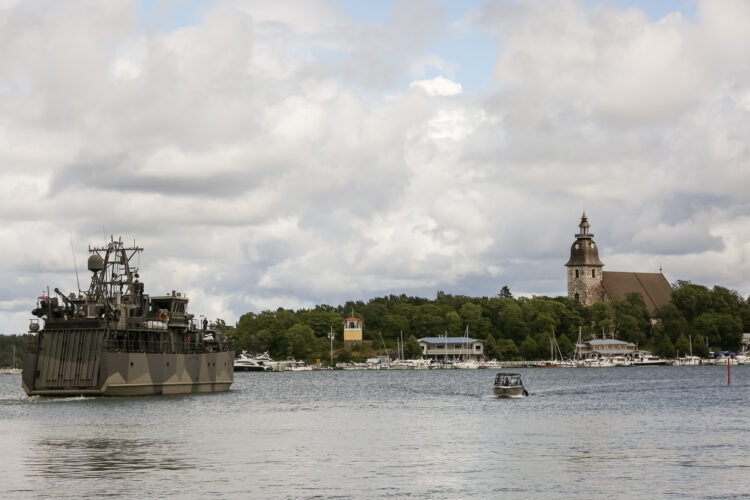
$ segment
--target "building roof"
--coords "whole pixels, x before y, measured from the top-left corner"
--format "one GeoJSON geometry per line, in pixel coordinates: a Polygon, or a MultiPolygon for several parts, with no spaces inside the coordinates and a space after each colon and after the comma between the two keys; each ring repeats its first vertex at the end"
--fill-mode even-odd
{"type": "Polygon", "coordinates": [[[579,345],[601,346],[599,345],[630,345],[635,346],[635,344],[615,339],[594,339],[583,342],[585,343],[579,345]]]}
{"type": "Polygon", "coordinates": [[[485,342],[482,340],[464,337],[427,337],[425,338],[420,338],[418,342],[424,342],[430,344],[443,344],[447,343],[454,344],[459,343],[464,343],[485,342]]]}
{"type": "Polygon", "coordinates": [[[580,233],[576,234],[576,240],[571,246],[570,259],[565,265],[569,267],[574,266],[588,265],[595,266],[602,266],[604,265],[599,258],[598,253],[598,247],[593,240],[594,234],[589,232],[590,225],[584,211],[581,221],[579,225],[580,233]]]}
{"type": "Polygon", "coordinates": [[[602,285],[611,300],[624,301],[629,293],[638,293],[642,296],[649,314],[653,314],[656,309],[666,304],[671,300],[672,288],[662,273],[645,273],[604,271],[602,274],[602,285]]]}

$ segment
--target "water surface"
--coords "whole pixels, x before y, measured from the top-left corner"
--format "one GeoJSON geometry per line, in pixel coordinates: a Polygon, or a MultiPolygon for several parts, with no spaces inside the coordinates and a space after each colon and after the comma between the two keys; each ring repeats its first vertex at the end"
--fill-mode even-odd
{"type": "Polygon", "coordinates": [[[494,399],[491,388],[494,370],[237,373],[231,391],[219,394],[128,398],[28,398],[20,387],[20,376],[0,376],[0,431],[4,468],[0,489],[1,498],[171,497],[246,498],[459,498],[464,497],[553,498],[730,498],[750,493],[750,366],[732,367],[732,385],[728,387],[726,366],[520,370],[531,396],[519,399],[494,399]]]}

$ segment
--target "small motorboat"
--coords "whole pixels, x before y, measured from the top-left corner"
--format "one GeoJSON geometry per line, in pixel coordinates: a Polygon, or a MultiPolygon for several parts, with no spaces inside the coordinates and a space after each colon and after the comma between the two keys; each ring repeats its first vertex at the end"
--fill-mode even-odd
{"type": "Polygon", "coordinates": [[[509,398],[524,397],[529,395],[523,384],[521,374],[518,373],[502,372],[501,373],[497,373],[493,389],[495,396],[509,398]]]}

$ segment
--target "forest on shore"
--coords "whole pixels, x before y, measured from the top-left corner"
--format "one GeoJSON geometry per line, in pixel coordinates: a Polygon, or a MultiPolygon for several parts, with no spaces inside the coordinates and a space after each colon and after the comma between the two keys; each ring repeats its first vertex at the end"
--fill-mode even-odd
{"type": "MultiPolygon", "coordinates": [[[[275,359],[281,360],[289,358],[311,362],[330,360],[331,344],[328,333],[334,331],[334,361],[363,361],[368,357],[386,353],[394,357],[402,337],[405,358],[420,358],[419,338],[445,335],[457,337],[465,335],[485,341],[485,358],[502,360],[533,360],[550,359],[550,340],[554,336],[563,354],[571,353],[580,333],[582,340],[606,337],[634,343],[641,349],[671,358],[691,353],[705,358],[710,351],[737,351],[744,332],[750,332],[750,299],[743,299],[738,292],[719,286],[711,288],[684,281],[674,283],[671,301],[650,315],[640,294],[630,294],[625,301],[602,302],[586,307],[566,297],[514,297],[508,287],[503,287],[497,296],[476,298],[439,292],[434,300],[404,295],[391,295],[363,301],[349,301],[339,306],[319,305],[314,308],[296,310],[281,308],[242,315],[233,327],[219,319],[211,324],[234,339],[237,351],[268,352],[275,359]],[[352,316],[364,321],[363,342],[349,347],[343,344],[343,320],[352,316]]],[[[24,335],[2,335],[0,339],[0,367],[13,365],[13,344],[17,345],[15,365],[20,367],[20,359],[27,340],[24,335]]]]}
{"type": "Polygon", "coordinates": [[[666,357],[690,354],[705,357],[711,351],[738,350],[744,332],[750,331],[750,303],[735,291],[718,286],[712,288],[683,281],[674,283],[671,301],[650,315],[640,294],[631,294],[623,301],[603,302],[587,307],[566,297],[514,297],[506,285],[496,297],[475,298],[438,292],[434,300],[403,295],[391,295],[364,301],[349,301],[340,306],[319,305],[311,309],[294,310],[281,308],[242,315],[235,326],[226,328],[226,333],[235,339],[237,351],[268,352],[275,359],[293,358],[307,361],[328,360],[330,355],[329,331],[334,331],[334,361],[362,361],[367,357],[388,351],[393,357],[402,336],[405,358],[420,357],[419,337],[463,336],[468,326],[468,337],[485,340],[485,358],[502,360],[537,360],[550,358],[550,341],[553,334],[563,354],[571,353],[580,333],[582,340],[605,337],[634,343],[641,349],[666,357]],[[364,321],[363,343],[345,347],[343,343],[343,320],[352,316],[364,321]]]}

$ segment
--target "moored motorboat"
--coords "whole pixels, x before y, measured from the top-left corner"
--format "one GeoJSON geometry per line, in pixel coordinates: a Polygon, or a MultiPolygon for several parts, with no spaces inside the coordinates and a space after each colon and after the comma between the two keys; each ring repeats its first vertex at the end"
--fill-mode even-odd
{"type": "Polygon", "coordinates": [[[477,369],[481,366],[476,361],[470,360],[466,360],[468,361],[460,361],[453,363],[453,368],[456,369],[477,369]]]}
{"type": "Polygon", "coordinates": [[[521,374],[508,372],[501,372],[496,375],[493,391],[496,397],[514,398],[528,396],[528,392],[524,387],[521,374]]]}
{"type": "Polygon", "coordinates": [[[263,360],[251,356],[244,352],[240,356],[234,360],[233,367],[233,371],[271,371],[272,367],[263,363],[263,360]]]}
{"type": "Polygon", "coordinates": [[[702,359],[697,356],[690,355],[679,358],[677,358],[673,364],[673,366],[696,366],[702,364],[702,359]]]}
{"type": "Polygon", "coordinates": [[[668,364],[668,360],[664,358],[654,355],[647,351],[640,351],[635,354],[632,360],[632,366],[655,366],[664,365],[668,364]]]}

